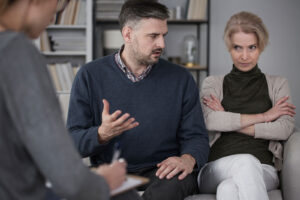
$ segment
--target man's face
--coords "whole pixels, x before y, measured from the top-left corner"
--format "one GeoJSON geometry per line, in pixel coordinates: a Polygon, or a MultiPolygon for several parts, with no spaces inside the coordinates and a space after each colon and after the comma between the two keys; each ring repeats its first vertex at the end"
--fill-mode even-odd
{"type": "Polygon", "coordinates": [[[152,18],[148,19],[142,19],[139,23],[133,30],[132,35],[132,41],[131,46],[132,50],[131,52],[133,57],[139,64],[146,65],[157,63],[165,47],[165,38],[164,38],[168,31],[167,24],[167,20],[162,20],[152,18]]]}

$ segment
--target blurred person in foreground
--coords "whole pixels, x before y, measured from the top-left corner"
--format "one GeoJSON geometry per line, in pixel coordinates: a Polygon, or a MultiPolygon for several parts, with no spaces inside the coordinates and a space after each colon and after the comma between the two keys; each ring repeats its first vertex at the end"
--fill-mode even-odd
{"type": "Polygon", "coordinates": [[[63,198],[88,200],[97,199],[109,200],[110,196],[110,190],[117,188],[125,180],[126,168],[126,162],[116,162],[96,168],[91,172],[83,163],[75,148],[72,140],[65,129],[59,104],[48,74],[45,60],[30,40],[38,37],[51,21],[56,12],[63,10],[68,1],[58,0],[0,0],[0,153],[0,199],[31,199],[45,199],[47,191],[45,185],[46,179],[52,183],[54,191],[63,198]]]}

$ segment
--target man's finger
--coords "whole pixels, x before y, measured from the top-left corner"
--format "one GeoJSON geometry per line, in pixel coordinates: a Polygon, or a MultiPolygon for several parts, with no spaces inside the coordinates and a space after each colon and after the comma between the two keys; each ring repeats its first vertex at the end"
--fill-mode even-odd
{"type": "Polygon", "coordinates": [[[102,100],[103,104],[103,109],[102,114],[109,115],[109,102],[105,99],[102,100]]]}
{"type": "Polygon", "coordinates": [[[166,164],[161,163],[156,173],[156,176],[160,176],[160,174],[164,171],[167,166],[166,164]]]}
{"type": "Polygon", "coordinates": [[[171,179],[172,178],[180,172],[179,168],[175,167],[177,168],[173,169],[173,171],[172,171],[168,174],[166,178],[169,179],[171,179]]]}
{"type": "Polygon", "coordinates": [[[118,110],[116,111],[112,114],[111,113],[111,117],[110,115],[112,121],[118,120],[117,119],[120,115],[122,112],[123,111],[118,110]]]}
{"type": "Polygon", "coordinates": [[[159,178],[162,179],[166,177],[170,172],[174,170],[175,167],[170,165],[168,166],[166,167],[168,168],[166,168],[160,173],[159,178]]]}
{"type": "Polygon", "coordinates": [[[121,116],[115,121],[114,121],[112,125],[115,126],[122,126],[122,125],[130,116],[130,114],[126,113],[121,116]]]}
{"type": "Polygon", "coordinates": [[[179,180],[183,180],[188,174],[186,170],[182,172],[178,177],[179,180]]]}

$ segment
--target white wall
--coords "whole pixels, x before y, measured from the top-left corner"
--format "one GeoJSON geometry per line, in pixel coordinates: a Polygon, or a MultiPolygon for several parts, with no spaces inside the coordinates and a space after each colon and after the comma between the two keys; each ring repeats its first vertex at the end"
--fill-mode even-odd
{"type": "Polygon", "coordinates": [[[300,95],[299,91],[300,83],[300,13],[300,0],[211,0],[211,22],[210,55],[210,75],[226,74],[231,70],[232,62],[223,40],[223,33],[227,20],[234,14],[241,11],[250,11],[260,16],[264,22],[270,34],[270,43],[261,55],[259,62],[259,66],[264,73],[283,76],[287,78],[290,84],[292,100],[296,107],[296,125],[300,128],[300,95]]]}

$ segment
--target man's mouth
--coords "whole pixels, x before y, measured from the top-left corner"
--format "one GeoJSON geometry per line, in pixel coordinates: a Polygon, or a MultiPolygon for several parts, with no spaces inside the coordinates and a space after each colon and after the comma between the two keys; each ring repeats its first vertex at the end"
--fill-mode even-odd
{"type": "Polygon", "coordinates": [[[156,56],[160,56],[162,54],[162,50],[160,49],[158,50],[154,50],[153,49],[152,54],[156,56]]]}

